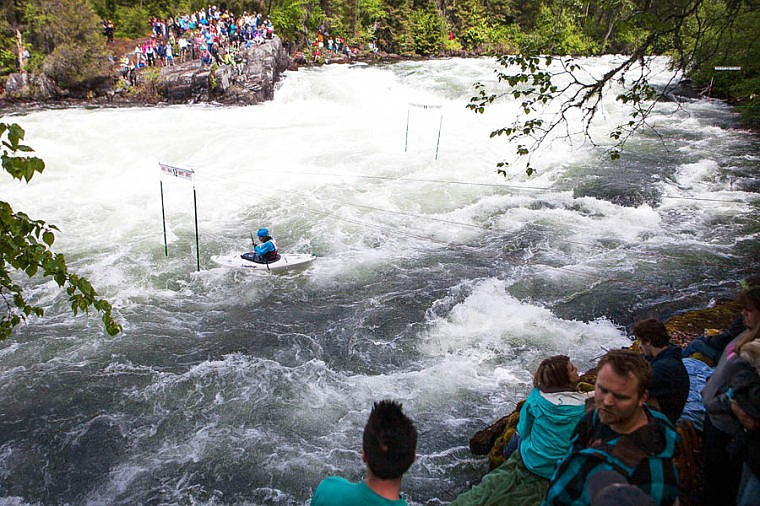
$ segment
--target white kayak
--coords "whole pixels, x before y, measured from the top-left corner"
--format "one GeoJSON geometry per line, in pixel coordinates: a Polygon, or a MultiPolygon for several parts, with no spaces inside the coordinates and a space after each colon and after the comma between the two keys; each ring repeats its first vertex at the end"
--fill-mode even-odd
{"type": "Polygon", "coordinates": [[[212,256],[211,260],[220,266],[251,269],[265,271],[276,271],[283,270],[300,266],[304,266],[314,260],[316,257],[310,254],[280,254],[280,258],[275,261],[267,263],[259,263],[244,259],[240,255],[212,256]]]}

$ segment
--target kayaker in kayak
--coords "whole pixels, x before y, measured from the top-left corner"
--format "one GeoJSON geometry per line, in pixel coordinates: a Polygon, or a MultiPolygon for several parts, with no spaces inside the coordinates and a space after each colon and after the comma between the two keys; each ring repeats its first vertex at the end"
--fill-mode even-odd
{"type": "Polygon", "coordinates": [[[257,237],[261,244],[254,245],[254,251],[243,254],[241,257],[247,260],[259,263],[270,263],[280,259],[276,243],[270,235],[268,228],[260,228],[257,232],[257,237]]]}

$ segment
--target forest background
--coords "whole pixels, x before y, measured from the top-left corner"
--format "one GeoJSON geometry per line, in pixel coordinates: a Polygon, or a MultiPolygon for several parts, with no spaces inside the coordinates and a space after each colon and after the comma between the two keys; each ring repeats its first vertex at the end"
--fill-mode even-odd
{"type": "Polygon", "coordinates": [[[30,52],[23,66],[31,72],[41,72],[64,88],[80,86],[109,71],[109,52],[102,30],[102,20],[113,20],[116,38],[135,38],[149,35],[151,17],[168,18],[205,8],[217,1],[217,6],[242,16],[243,12],[260,12],[271,17],[277,34],[295,50],[308,52],[318,33],[344,37],[347,45],[366,50],[372,42],[379,50],[409,58],[457,54],[466,55],[539,54],[586,56],[606,54],[623,54],[636,56],[667,55],[701,91],[733,102],[748,117],[760,117],[760,0],[544,0],[137,0],[6,0],[0,7],[0,83],[19,68],[18,51],[22,47],[30,52]],[[716,71],[715,67],[734,67],[742,70],[716,71]]]}

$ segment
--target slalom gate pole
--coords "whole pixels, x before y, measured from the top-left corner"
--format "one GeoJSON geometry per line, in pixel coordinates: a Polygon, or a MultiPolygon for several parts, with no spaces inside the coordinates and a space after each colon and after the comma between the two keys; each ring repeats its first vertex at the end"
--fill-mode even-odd
{"type": "Polygon", "coordinates": [[[404,152],[407,152],[408,139],[409,123],[410,114],[410,110],[408,108],[407,115],[406,129],[405,138],[405,147],[404,152]]]}
{"type": "MultiPolygon", "coordinates": [[[[194,181],[194,170],[175,167],[159,162],[160,175],[167,175],[185,180],[194,181]]],[[[199,243],[198,224],[197,205],[196,190],[194,182],[193,183],[193,197],[195,221],[196,250],[197,266],[197,270],[200,271],[200,258],[199,243]]],[[[164,228],[165,254],[168,255],[165,220],[165,216],[163,194],[163,185],[161,179],[162,216],[164,228]]]]}
{"type": "Polygon", "coordinates": [[[199,254],[200,256],[199,247],[198,221],[197,210],[197,202],[195,185],[193,185],[193,196],[194,206],[195,224],[196,246],[197,267],[197,271],[200,271],[200,263],[199,254]]]}
{"type": "Polygon", "coordinates": [[[168,256],[167,236],[166,232],[165,215],[164,199],[163,192],[163,182],[164,181],[160,180],[161,207],[162,209],[162,218],[163,232],[165,251],[165,256],[169,257],[168,256]]]}
{"type": "Polygon", "coordinates": [[[440,140],[440,136],[441,132],[443,116],[441,112],[439,124],[439,128],[436,146],[435,158],[437,161],[438,157],[439,148],[440,140]]]}

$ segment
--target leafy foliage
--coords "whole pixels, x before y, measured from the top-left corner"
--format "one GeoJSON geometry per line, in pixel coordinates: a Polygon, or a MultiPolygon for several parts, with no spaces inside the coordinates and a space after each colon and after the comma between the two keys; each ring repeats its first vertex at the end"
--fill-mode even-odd
{"type": "Polygon", "coordinates": [[[500,174],[512,163],[524,164],[526,173],[532,174],[531,158],[539,146],[551,139],[552,132],[565,128],[564,135],[570,136],[568,117],[573,110],[579,113],[583,121],[585,138],[596,146],[602,142],[593,137],[590,128],[605,95],[617,87],[616,98],[628,110],[628,117],[609,132],[609,140],[604,141],[610,157],[617,160],[629,137],[641,127],[648,127],[647,118],[657,102],[671,93],[674,83],[667,83],[664,88],[655,90],[649,83],[650,55],[668,53],[677,68],[693,76],[712,71],[712,65],[743,65],[744,79],[735,80],[734,91],[748,92],[738,83],[747,83],[760,73],[759,50],[754,42],[760,17],[760,4],[738,0],[675,0],[671,2],[657,2],[622,0],[603,0],[587,3],[586,14],[579,15],[580,4],[574,0],[548,0],[539,3],[523,21],[534,25],[519,54],[499,57],[497,75],[501,86],[495,92],[476,82],[476,95],[471,98],[468,108],[479,113],[501,96],[511,96],[521,102],[521,114],[509,125],[492,131],[491,137],[504,136],[515,148],[515,158],[498,163],[500,174]],[[601,77],[591,77],[570,57],[559,58],[541,55],[563,53],[580,54],[595,53],[603,47],[629,44],[627,56],[601,77]],[[589,33],[596,33],[596,38],[588,37],[589,33]],[[597,43],[602,32],[601,45],[597,43]]]}
{"type": "Polygon", "coordinates": [[[437,54],[442,46],[444,28],[442,20],[436,13],[419,9],[412,12],[410,18],[410,23],[412,36],[414,43],[414,53],[425,56],[437,54]]]}
{"type": "Polygon", "coordinates": [[[11,50],[7,49],[0,48],[0,74],[7,74],[15,70],[16,64],[16,56],[11,50]]]}
{"type": "Polygon", "coordinates": [[[304,27],[307,16],[307,12],[302,1],[298,0],[287,0],[273,9],[271,15],[272,23],[278,27],[278,32],[283,37],[288,39],[297,41],[302,39],[305,40],[307,33],[304,27]]]}
{"type": "Polygon", "coordinates": [[[29,69],[35,71],[41,69],[49,77],[63,87],[73,87],[90,81],[109,72],[105,50],[99,31],[99,23],[87,0],[32,0],[19,5],[12,5],[0,8],[0,12],[5,14],[6,24],[3,32],[4,50],[17,54],[15,31],[23,32],[24,46],[32,54],[29,69]]]}
{"type": "MultiPolygon", "coordinates": [[[[0,320],[0,339],[6,339],[15,327],[29,316],[43,316],[44,310],[26,300],[23,286],[14,281],[13,270],[30,277],[40,274],[51,278],[66,291],[73,313],[88,312],[91,306],[101,313],[106,332],[112,336],[121,331],[121,327],[112,317],[111,304],[100,298],[88,280],[68,271],[64,256],[51,250],[58,228],[43,221],[31,219],[27,214],[13,210],[7,202],[0,201],[0,295],[6,306],[6,312],[0,320]]],[[[17,154],[31,152],[32,148],[21,143],[26,132],[17,124],[0,123],[0,138],[2,142],[2,168],[14,178],[28,182],[35,174],[44,171],[44,162],[36,157],[17,154]]]]}
{"type": "Polygon", "coordinates": [[[150,26],[148,22],[150,19],[150,12],[143,7],[135,6],[126,7],[124,6],[117,6],[114,13],[111,17],[116,19],[114,30],[116,36],[125,37],[133,37],[144,36],[150,31],[150,26]]]}

